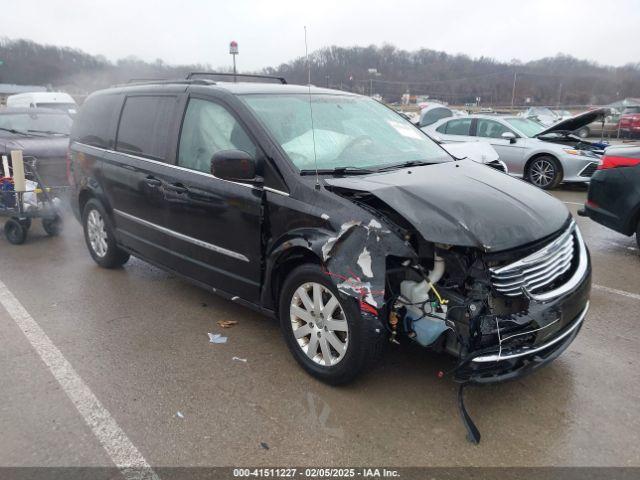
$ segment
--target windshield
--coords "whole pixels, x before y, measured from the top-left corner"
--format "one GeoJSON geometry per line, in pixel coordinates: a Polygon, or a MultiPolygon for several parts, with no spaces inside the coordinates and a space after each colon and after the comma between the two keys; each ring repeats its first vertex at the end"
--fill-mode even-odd
{"type": "Polygon", "coordinates": [[[311,126],[309,95],[244,95],[244,100],[275,138],[297,168],[301,170],[315,170],[314,144],[318,170],[332,170],[336,168],[377,168],[409,162],[439,163],[453,160],[448,154],[418,129],[399,115],[375,101],[365,97],[334,95],[311,95],[311,104],[313,111],[313,132],[311,126]]]}
{"type": "Polygon", "coordinates": [[[547,128],[542,125],[529,119],[523,118],[506,118],[505,121],[517,130],[522,134],[527,137],[533,137],[541,132],[547,128]]]}
{"type": "Polygon", "coordinates": [[[14,114],[0,114],[0,128],[5,129],[28,133],[33,132],[41,133],[45,132],[58,133],[69,135],[72,123],[72,119],[66,114],[60,113],[61,114],[49,113],[44,114],[32,113],[18,113],[14,114]]]}

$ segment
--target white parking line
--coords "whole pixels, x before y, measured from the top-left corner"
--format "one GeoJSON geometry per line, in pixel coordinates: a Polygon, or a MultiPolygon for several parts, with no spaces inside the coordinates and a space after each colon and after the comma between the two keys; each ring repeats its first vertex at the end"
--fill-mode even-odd
{"type": "Polygon", "coordinates": [[[128,480],[160,480],[157,475],[142,455],[129,439],[110,414],[62,354],[19,301],[11,292],[1,280],[0,283],[0,303],[12,318],[58,382],[117,467],[121,470],[122,475],[128,480]]]}
{"type": "Polygon", "coordinates": [[[612,288],[596,284],[592,284],[592,288],[600,290],[605,292],[619,295],[638,300],[640,300],[640,294],[633,293],[622,290],[612,288]]]}
{"type": "Polygon", "coordinates": [[[585,204],[583,203],[575,202],[563,201],[563,203],[571,205],[583,206],[585,204]]]}

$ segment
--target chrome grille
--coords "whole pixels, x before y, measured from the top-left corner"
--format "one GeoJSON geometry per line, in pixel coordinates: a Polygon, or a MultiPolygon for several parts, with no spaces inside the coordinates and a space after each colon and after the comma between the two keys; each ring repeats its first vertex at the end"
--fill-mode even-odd
{"type": "Polygon", "coordinates": [[[572,222],[568,229],[559,237],[541,249],[509,265],[491,269],[492,282],[496,291],[507,296],[519,296],[525,294],[531,294],[542,291],[557,279],[570,270],[573,263],[574,255],[577,250],[579,240],[574,222],[572,222]]]}

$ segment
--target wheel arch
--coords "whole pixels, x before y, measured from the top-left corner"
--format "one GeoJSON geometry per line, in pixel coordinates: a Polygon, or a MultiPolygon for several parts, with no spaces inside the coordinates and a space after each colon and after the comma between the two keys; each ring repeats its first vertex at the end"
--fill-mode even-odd
{"type": "Polygon", "coordinates": [[[561,179],[564,178],[564,167],[558,155],[552,152],[545,151],[541,151],[535,153],[528,158],[525,164],[524,170],[523,171],[525,179],[529,173],[529,169],[531,165],[537,158],[544,157],[550,157],[554,159],[558,164],[560,168],[561,179]]]}
{"type": "Polygon", "coordinates": [[[262,302],[263,307],[273,310],[277,314],[280,292],[286,278],[292,270],[301,265],[309,263],[319,265],[323,265],[319,252],[315,252],[309,245],[309,242],[301,237],[297,238],[289,239],[280,243],[277,247],[273,249],[266,262],[264,285],[262,291],[262,302]]]}

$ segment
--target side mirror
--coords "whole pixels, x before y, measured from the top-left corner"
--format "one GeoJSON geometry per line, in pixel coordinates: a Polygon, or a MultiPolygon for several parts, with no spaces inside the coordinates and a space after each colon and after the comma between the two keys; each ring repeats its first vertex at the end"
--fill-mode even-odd
{"type": "Polygon", "coordinates": [[[211,172],[215,177],[226,180],[251,183],[255,183],[263,180],[256,175],[256,160],[248,153],[241,150],[224,150],[215,153],[211,160],[211,172]]]}
{"type": "Polygon", "coordinates": [[[515,134],[514,133],[510,131],[506,131],[501,134],[501,138],[504,139],[509,140],[511,144],[515,143],[517,138],[515,134]]]}

